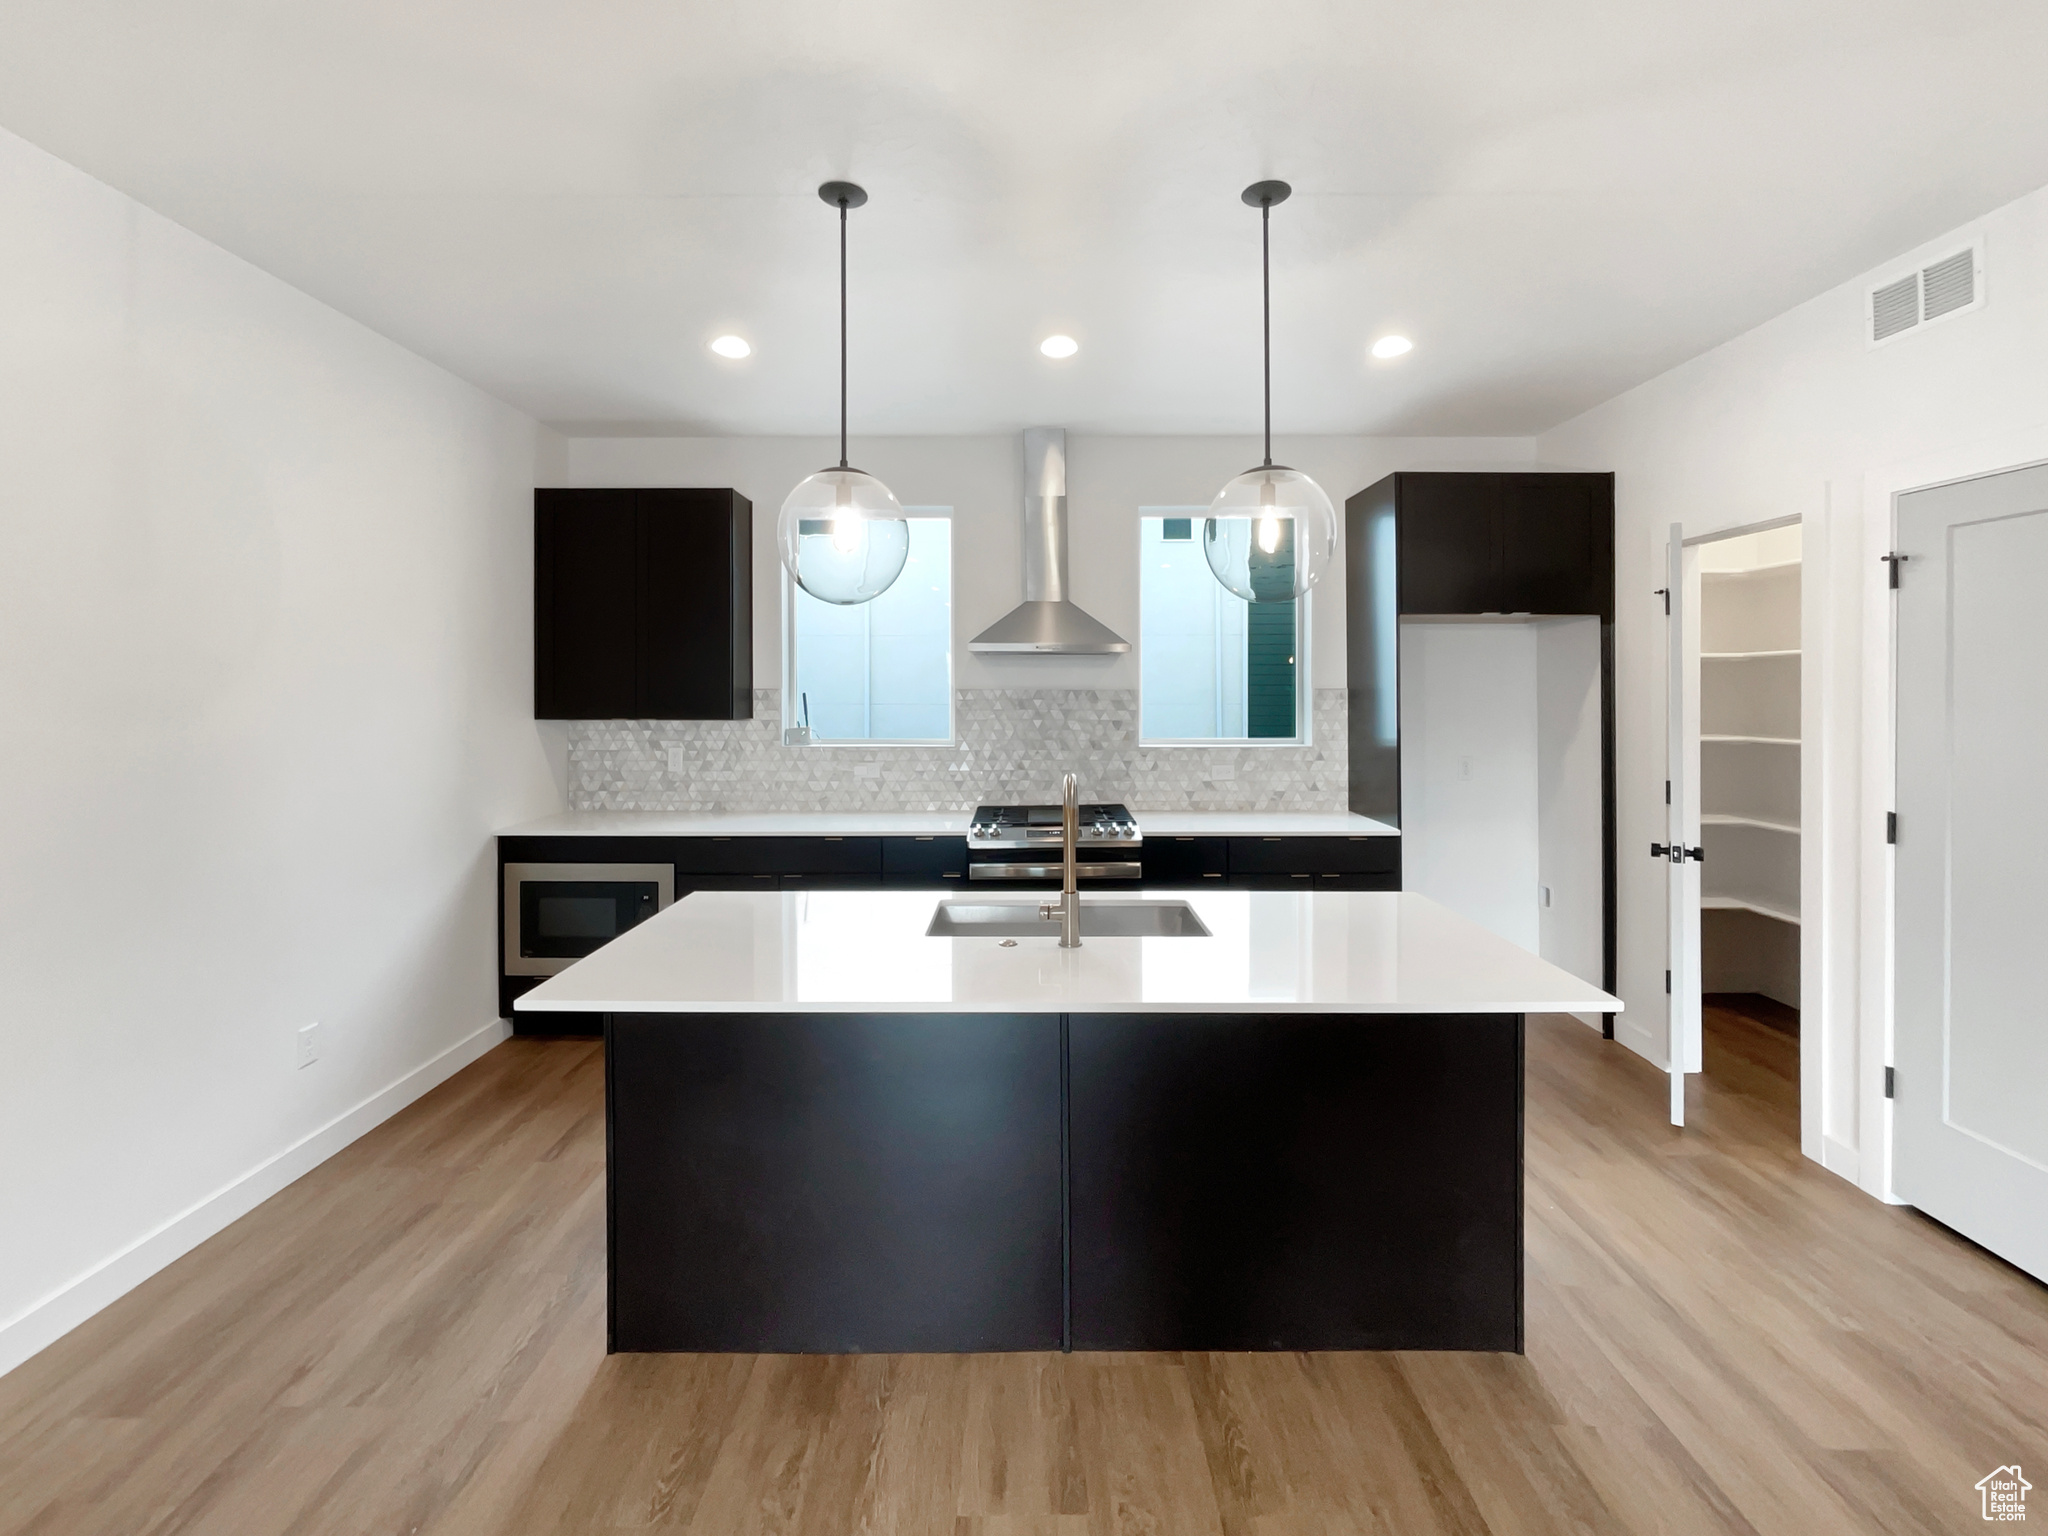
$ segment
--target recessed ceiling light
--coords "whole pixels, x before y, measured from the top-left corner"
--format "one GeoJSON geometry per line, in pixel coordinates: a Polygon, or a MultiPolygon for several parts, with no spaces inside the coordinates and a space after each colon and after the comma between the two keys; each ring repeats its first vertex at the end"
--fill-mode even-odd
{"type": "Polygon", "coordinates": [[[1403,355],[1412,350],[1413,343],[1407,337],[1396,335],[1387,335],[1376,340],[1371,347],[1371,352],[1374,357],[1382,359],[1392,359],[1403,355]]]}
{"type": "Polygon", "coordinates": [[[1064,335],[1054,335],[1046,338],[1040,345],[1040,352],[1048,358],[1063,359],[1074,356],[1078,351],[1078,343],[1074,338],[1064,335]]]}
{"type": "Polygon", "coordinates": [[[715,339],[709,344],[712,351],[718,355],[730,359],[741,359],[750,355],[753,349],[748,341],[738,335],[723,335],[715,339]]]}

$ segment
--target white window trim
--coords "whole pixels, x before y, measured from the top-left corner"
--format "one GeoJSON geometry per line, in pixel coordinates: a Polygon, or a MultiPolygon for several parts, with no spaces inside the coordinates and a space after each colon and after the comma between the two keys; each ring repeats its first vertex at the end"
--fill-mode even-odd
{"type": "MultiPolygon", "coordinates": [[[[948,536],[948,590],[949,630],[947,648],[947,736],[912,738],[813,738],[805,750],[864,750],[877,747],[948,748],[958,745],[956,666],[957,636],[952,632],[956,542],[948,536]]],[[[781,719],[784,732],[801,724],[796,681],[796,586],[794,578],[778,557],[782,603],[781,719]]],[[[954,521],[954,508],[947,506],[905,506],[905,518],[954,521]]]]}
{"type": "Polygon", "coordinates": [[[1155,738],[1144,735],[1143,651],[1145,628],[1143,608],[1142,544],[1144,519],[1188,518],[1199,524],[1207,519],[1208,508],[1140,506],[1137,530],[1141,546],[1140,560],[1138,637],[1135,648],[1139,663],[1138,708],[1141,748],[1206,750],[1297,749],[1313,745],[1314,698],[1311,648],[1313,587],[1296,599],[1296,700],[1297,734],[1288,738],[1252,737],[1155,738]]]}

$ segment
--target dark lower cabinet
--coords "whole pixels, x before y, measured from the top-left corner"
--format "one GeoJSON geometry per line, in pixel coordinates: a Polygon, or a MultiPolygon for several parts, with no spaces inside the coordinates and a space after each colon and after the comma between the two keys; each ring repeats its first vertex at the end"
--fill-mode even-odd
{"type": "Polygon", "coordinates": [[[1258,889],[1397,890],[1400,882],[1400,839],[1389,837],[1282,837],[1230,838],[1228,856],[1230,885],[1258,889]]]}
{"type": "Polygon", "coordinates": [[[1226,883],[1228,872],[1228,840],[1224,838],[1170,836],[1149,838],[1142,844],[1140,855],[1146,885],[1196,887],[1206,884],[1219,886],[1226,883]]]}
{"type": "Polygon", "coordinates": [[[1522,1347],[1521,1016],[1109,1015],[1070,1016],[1071,1347],[1093,1350],[1461,1349],[1518,1350],[1522,1347]]]}
{"type": "Polygon", "coordinates": [[[1522,1341],[1521,1016],[754,1014],[611,1015],[606,1026],[610,1344],[614,1351],[860,1352],[864,1351],[1461,1349],[1519,1351],[1522,1341]]]}
{"type": "Polygon", "coordinates": [[[859,1352],[1053,1350],[1062,1346],[1061,1047],[1058,1015],[612,1015],[606,1049],[611,1349],[619,1351],[859,1352]]]}
{"type": "Polygon", "coordinates": [[[700,874],[833,876],[862,878],[879,882],[882,872],[882,838],[857,836],[837,837],[792,836],[788,837],[704,837],[676,839],[674,857],[679,882],[700,874]]]}
{"type": "Polygon", "coordinates": [[[882,874],[885,885],[938,886],[965,882],[967,870],[967,847],[965,837],[935,836],[888,837],[882,840],[882,874]]]}

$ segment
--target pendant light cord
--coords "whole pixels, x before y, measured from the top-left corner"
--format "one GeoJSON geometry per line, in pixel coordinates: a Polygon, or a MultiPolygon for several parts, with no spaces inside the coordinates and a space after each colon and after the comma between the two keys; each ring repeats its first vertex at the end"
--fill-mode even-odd
{"type": "Polygon", "coordinates": [[[841,351],[840,368],[841,401],[840,422],[841,453],[838,468],[848,469],[847,446],[847,224],[848,204],[843,194],[839,200],[840,226],[840,296],[841,303],[840,332],[841,351]]]}
{"type": "Polygon", "coordinates": [[[1262,301],[1265,411],[1264,416],[1265,452],[1264,463],[1266,467],[1272,467],[1271,444],[1271,362],[1270,329],[1270,203],[1262,203],[1262,301]]]}

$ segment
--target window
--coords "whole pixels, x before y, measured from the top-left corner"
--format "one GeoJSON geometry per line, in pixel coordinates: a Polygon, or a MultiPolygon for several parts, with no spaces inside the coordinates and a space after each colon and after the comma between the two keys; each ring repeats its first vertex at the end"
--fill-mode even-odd
{"type": "Polygon", "coordinates": [[[951,741],[952,734],[951,524],[947,509],[909,509],[909,548],[904,570],[885,592],[866,604],[839,606],[813,598],[784,574],[787,627],[784,712],[786,725],[809,725],[815,741],[951,741]]]}
{"type": "Polygon", "coordinates": [[[1303,700],[1307,686],[1304,601],[1248,603],[1223,587],[1210,571],[1202,543],[1207,518],[1203,509],[1162,509],[1141,517],[1141,736],[1151,742],[1234,740],[1298,743],[1305,738],[1303,700]]]}

